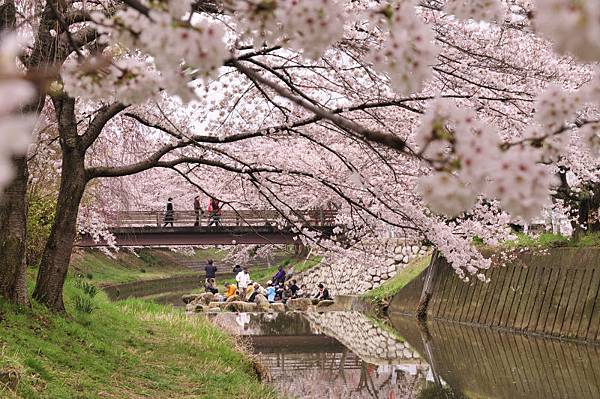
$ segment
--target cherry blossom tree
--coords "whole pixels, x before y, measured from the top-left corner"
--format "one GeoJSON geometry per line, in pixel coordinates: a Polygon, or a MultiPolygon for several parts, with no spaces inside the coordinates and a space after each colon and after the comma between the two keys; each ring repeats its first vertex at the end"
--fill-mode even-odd
{"type": "Polygon", "coordinates": [[[389,1],[275,0],[205,1],[105,1],[47,1],[38,13],[33,43],[23,55],[25,69],[46,64],[44,94],[51,100],[62,153],[61,176],[55,222],[43,255],[34,297],[54,309],[63,310],[62,290],[77,229],[77,218],[85,192],[111,206],[109,187],[128,187],[119,194],[147,204],[148,190],[132,189],[176,182],[220,199],[234,208],[269,206],[297,225],[302,239],[348,261],[375,262],[386,254],[386,246],[367,245],[387,230],[419,236],[432,242],[466,281],[491,265],[470,243],[474,235],[491,244],[506,237],[508,221],[528,221],[550,205],[562,171],[569,170],[579,178],[577,188],[598,183],[600,135],[597,109],[599,80],[591,63],[598,59],[593,36],[600,23],[595,8],[584,1],[540,0],[389,1]],[[315,232],[303,231],[292,210],[334,207],[339,208],[338,221],[345,226],[345,245],[321,239],[315,232]]]}

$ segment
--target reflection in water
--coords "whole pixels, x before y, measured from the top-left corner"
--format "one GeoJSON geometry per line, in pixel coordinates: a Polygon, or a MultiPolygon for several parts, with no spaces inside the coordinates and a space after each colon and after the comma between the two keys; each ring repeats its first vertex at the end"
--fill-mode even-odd
{"type": "Polygon", "coordinates": [[[429,322],[426,329],[421,327],[411,318],[392,317],[393,329],[356,312],[329,312],[324,313],[241,314],[223,313],[208,316],[216,323],[249,340],[261,361],[271,372],[270,382],[286,397],[305,398],[420,398],[482,398],[533,399],[600,398],[600,346],[529,336],[442,322],[429,322]]]}
{"type": "Polygon", "coordinates": [[[391,399],[414,398],[419,390],[426,385],[427,379],[432,380],[428,366],[420,357],[401,337],[378,326],[370,319],[358,312],[328,312],[323,314],[315,313],[252,313],[244,314],[243,323],[239,323],[241,314],[218,313],[207,316],[216,324],[230,332],[245,337],[250,341],[260,360],[270,371],[270,382],[287,398],[387,398],[391,399]]]}
{"type": "Polygon", "coordinates": [[[560,340],[493,330],[488,328],[466,326],[455,323],[441,322],[432,322],[427,324],[427,331],[420,330],[413,320],[402,317],[396,317],[391,319],[396,329],[421,353],[430,353],[428,359],[437,373],[457,391],[464,393],[467,397],[480,398],[535,399],[600,398],[600,347],[584,343],[564,342],[560,340]]]}

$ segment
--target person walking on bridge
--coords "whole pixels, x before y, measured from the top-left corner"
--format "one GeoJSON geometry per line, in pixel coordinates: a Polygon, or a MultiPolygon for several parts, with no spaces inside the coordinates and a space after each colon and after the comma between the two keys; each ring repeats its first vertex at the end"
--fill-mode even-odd
{"type": "Polygon", "coordinates": [[[200,197],[195,195],[194,202],[195,222],[194,226],[196,227],[200,226],[200,216],[201,212],[202,214],[204,213],[201,208],[200,197]]]}
{"type": "Polygon", "coordinates": [[[218,200],[214,198],[211,198],[209,202],[208,211],[210,216],[208,226],[212,226],[213,224],[216,226],[220,226],[221,224],[220,218],[221,212],[221,206],[218,200]]]}
{"type": "Polygon", "coordinates": [[[205,268],[205,274],[206,272],[205,280],[207,281],[211,279],[216,279],[216,276],[217,268],[214,264],[212,259],[208,259],[205,268]]]}
{"type": "Polygon", "coordinates": [[[166,226],[170,224],[172,228],[173,227],[174,217],[174,213],[173,202],[172,204],[173,199],[172,198],[168,198],[165,215],[164,216],[164,223],[163,227],[168,227],[166,226]]]}

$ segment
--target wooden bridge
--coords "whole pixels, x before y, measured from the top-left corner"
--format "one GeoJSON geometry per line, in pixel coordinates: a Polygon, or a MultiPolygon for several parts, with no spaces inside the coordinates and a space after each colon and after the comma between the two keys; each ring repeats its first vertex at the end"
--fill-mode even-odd
{"type": "MultiPolygon", "coordinates": [[[[336,210],[311,210],[293,211],[283,217],[277,210],[222,210],[220,215],[211,217],[209,213],[201,211],[174,211],[171,215],[164,211],[120,211],[115,214],[109,229],[116,239],[115,245],[121,247],[192,245],[226,245],[249,244],[293,244],[298,233],[293,227],[296,222],[302,227],[306,227],[320,232],[327,236],[332,235],[335,224],[336,210]]],[[[108,242],[94,239],[91,235],[85,234],[80,236],[75,245],[81,247],[95,247],[110,246],[108,242]]]]}

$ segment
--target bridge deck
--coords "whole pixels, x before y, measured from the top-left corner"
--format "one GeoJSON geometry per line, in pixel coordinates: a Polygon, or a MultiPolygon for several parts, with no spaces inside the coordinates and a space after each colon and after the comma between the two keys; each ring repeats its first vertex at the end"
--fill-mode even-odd
{"type": "MultiPolygon", "coordinates": [[[[163,211],[129,211],[116,213],[109,229],[116,239],[116,246],[160,246],[183,245],[225,245],[248,244],[288,244],[295,243],[295,235],[290,220],[297,220],[304,226],[320,231],[324,234],[331,235],[335,226],[335,211],[329,210],[303,211],[295,211],[287,218],[282,217],[277,211],[264,210],[260,211],[252,210],[231,211],[225,210],[217,217],[211,217],[207,212],[175,211],[170,215],[163,211]]],[[[85,234],[77,240],[76,247],[99,247],[110,245],[105,241],[96,242],[92,236],[85,234]]]]}

